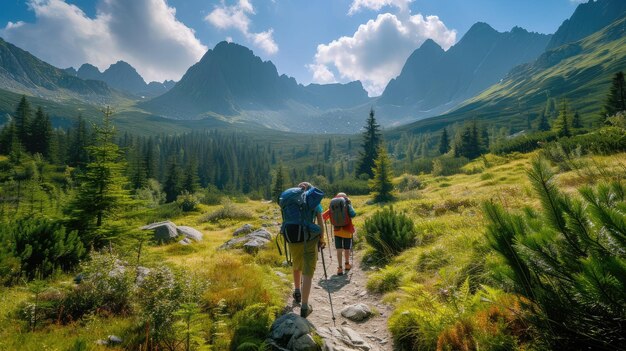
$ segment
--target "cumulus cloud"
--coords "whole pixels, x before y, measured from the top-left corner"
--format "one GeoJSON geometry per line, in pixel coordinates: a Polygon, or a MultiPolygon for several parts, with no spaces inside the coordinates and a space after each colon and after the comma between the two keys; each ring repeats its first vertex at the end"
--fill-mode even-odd
{"type": "Polygon", "coordinates": [[[378,11],[382,8],[386,6],[393,6],[398,8],[402,12],[406,12],[409,8],[409,4],[414,0],[354,0],[351,5],[349,12],[350,16],[362,9],[368,9],[378,11]]]}
{"type": "Polygon", "coordinates": [[[8,23],[4,29],[0,29],[0,36],[58,67],[77,67],[86,62],[93,64],[102,70],[119,60],[123,60],[134,66],[146,81],[172,79],[178,81],[187,68],[199,60],[207,49],[196,37],[194,31],[176,19],[176,10],[168,6],[165,0],[98,0],[96,17],[90,18],[79,8],[62,0],[29,0],[29,7],[35,13],[36,19],[34,23],[8,23]]]}
{"type": "Polygon", "coordinates": [[[248,41],[266,53],[271,55],[277,53],[279,49],[273,37],[273,29],[271,28],[265,31],[257,33],[249,31],[251,22],[250,16],[255,14],[254,8],[249,0],[240,0],[235,4],[230,6],[225,4],[224,0],[212,10],[204,19],[215,27],[223,30],[234,29],[242,33],[248,41]]]}
{"type": "Polygon", "coordinates": [[[322,83],[337,79],[337,75],[343,80],[360,80],[370,95],[375,96],[381,94],[388,82],[399,74],[408,56],[426,40],[431,38],[446,50],[456,42],[456,31],[448,29],[444,23],[436,16],[409,15],[411,13],[397,14],[385,13],[378,15],[376,19],[370,20],[365,24],[360,25],[355,33],[351,36],[344,36],[329,43],[318,45],[314,63],[307,66],[313,75],[313,81],[322,83]]]}

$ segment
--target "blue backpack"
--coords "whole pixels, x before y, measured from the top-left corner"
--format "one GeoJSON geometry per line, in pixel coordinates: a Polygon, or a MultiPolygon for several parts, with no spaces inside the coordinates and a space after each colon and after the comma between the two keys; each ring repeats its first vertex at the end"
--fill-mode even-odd
{"type": "Polygon", "coordinates": [[[309,190],[305,191],[298,187],[285,190],[279,197],[279,204],[281,211],[283,221],[280,232],[284,237],[286,242],[293,243],[304,242],[314,238],[321,233],[321,228],[312,222],[316,214],[316,209],[325,194],[319,189],[312,187],[309,190]]]}

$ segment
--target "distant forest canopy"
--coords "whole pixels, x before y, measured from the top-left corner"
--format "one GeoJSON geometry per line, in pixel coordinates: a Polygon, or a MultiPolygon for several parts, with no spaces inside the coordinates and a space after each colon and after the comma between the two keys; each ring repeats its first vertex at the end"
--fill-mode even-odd
{"type": "MultiPolygon", "coordinates": [[[[125,163],[124,174],[128,181],[127,188],[134,192],[150,185],[149,179],[156,180],[166,193],[168,203],[184,192],[194,193],[204,189],[225,194],[239,194],[258,199],[270,199],[278,167],[282,165],[283,181],[287,186],[307,179],[332,192],[340,188],[355,194],[365,194],[369,192],[367,181],[373,160],[368,160],[375,152],[364,153],[364,150],[375,150],[379,144],[385,145],[391,157],[394,174],[438,172],[442,174],[455,173],[463,164],[488,152],[502,153],[531,151],[543,142],[585,134],[607,124],[606,117],[622,110],[625,86],[623,73],[619,72],[609,79],[612,83],[605,100],[596,102],[603,107],[601,115],[583,116],[577,111],[572,111],[568,100],[549,97],[540,111],[521,112],[527,117],[526,129],[520,130],[488,123],[477,116],[467,121],[454,123],[432,132],[418,133],[383,131],[376,122],[374,109],[364,119],[364,132],[357,136],[333,135],[272,134],[216,130],[198,131],[176,135],[139,136],[128,133],[114,136],[114,142],[123,150],[119,162],[125,163]]],[[[90,125],[79,115],[71,128],[53,128],[44,108],[32,106],[27,97],[22,97],[10,121],[0,131],[0,152],[19,164],[21,155],[38,155],[39,159],[57,167],[68,166],[63,172],[75,182],[90,161],[87,149],[93,145],[95,124],[90,125]]],[[[28,176],[14,170],[14,174],[2,177],[2,182],[12,182],[28,176]]]]}

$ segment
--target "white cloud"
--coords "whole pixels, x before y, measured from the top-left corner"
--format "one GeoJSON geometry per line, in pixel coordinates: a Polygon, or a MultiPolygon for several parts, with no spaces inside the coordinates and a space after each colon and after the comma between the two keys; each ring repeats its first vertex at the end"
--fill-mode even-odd
{"type": "Polygon", "coordinates": [[[359,26],[357,30],[351,37],[345,36],[326,44],[318,45],[314,63],[307,66],[313,74],[313,82],[324,82],[331,77],[335,78],[334,69],[342,80],[360,80],[370,95],[375,96],[380,94],[390,80],[399,74],[408,56],[426,40],[431,38],[446,50],[456,42],[456,31],[448,29],[442,21],[436,16],[424,17],[420,14],[412,15],[408,13],[397,15],[386,13],[377,15],[377,18],[359,26]]]}
{"type": "Polygon", "coordinates": [[[279,49],[273,37],[273,29],[271,28],[265,31],[257,33],[250,31],[251,20],[249,16],[255,14],[254,8],[249,0],[240,0],[235,4],[230,6],[225,4],[224,0],[222,0],[220,5],[216,5],[212,12],[205,17],[205,20],[217,28],[224,30],[231,29],[235,29],[242,33],[246,39],[265,52],[270,55],[277,53],[279,49]]]}
{"type": "Polygon", "coordinates": [[[35,23],[8,23],[4,29],[0,29],[0,36],[58,67],[77,67],[86,62],[93,64],[102,70],[119,60],[123,60],[134,66],[147,81],[171,79],[178,80],[189,66],[197,62],[208,49],[196,37],[193,30],[177,20],[175,9],[168,6],[165,0],[98,0],[96,17],[90,18],[79,8],[62,0],[29,0],[29,5],[36,15],[35,23]]]}
{"type": "Polygon", "coordinates": [[[409,8],[409,4],[414,0],[354,0],[351,5],[349,12],[350,16],[355,13],[364,8],[377,11],[386,6],[393,6],[398,8],[402,12],[406,12],[409,8]]]}

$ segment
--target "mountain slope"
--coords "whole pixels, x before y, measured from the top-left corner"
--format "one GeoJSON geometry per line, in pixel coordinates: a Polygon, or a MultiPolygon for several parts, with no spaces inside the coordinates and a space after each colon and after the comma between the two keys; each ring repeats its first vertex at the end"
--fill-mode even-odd
{"type": "Polygon", "coordinates": [[[598,31],[618,19],[626,15],[626,1],[622,0],[597,0],[581,4],[576,9],[573,15],[568,19],[563,22],[548,44],[547,49],[553,49],[562,45],[580,40],[598,31]]]}
{"type": "Polygon", "coordinates": [[[572,109],[578,110],[585,121],[589,123],[596,117],[601,108],[608,90],[612,76],[616,72],[626,70],[626,17],[618,20],[601,30],[581,40],[546,51],[534,63],[518,66],[501,82],[492,86],[479,95],[465,102],[463,106],[450,113],[418,122],[399,128],[394,133],[423,131],[439,129],[446,125],[478,117],[483,120],[488,120],[491,126],[509,127],[513,132],[525,129],[528,117],[536,118],[545,105],[547,96],[568,100],[572,109]]]}
{"type": "Polygon", "coordinates": [[[76,73],[77,77],[87,80],[97,80],[105,82],[112,88],[138,96],[145,96],[152,97],[160,95],[168,91],[174,85],[174,81],[166,81],[162,83],[158,82],[151,82],[147,84],[141,75],[129,64],[123,61],[119,61],[101,73],[98,68],[88,63],[82,65],[76,73]]]}
{"type": "MultiPolygon", "coordinates": [[[[294,78],[279,74],[272,62],[262,60],[246,47],[233,43],[221,42],[213,49],[208,51],[199,62],[192,66],[172,89],[161,96],[140,104],[139,107],[164,116],[179,119],[195,119],[204,116],[222,115],[234,119],[241,119],[253,121],[276,128],[290,130],[297,130],[302,127],[302,122],[321,113],[325,110],[346,107],[366,103],[369,99],[360,82],[344,84],[318,85],[313,84],[305,87],[297,83],[294,78]]],[[[311,131],[320,130],[327,127],[318,123],[313,123],[311,131]]]]}
{"type": "Polygon", "coordinates": [[[117,94],[104,83],[96,81],[86,81],[71,75],[65,70],[59,69],[39,59],[27,52],[7,42],[0,38],[0,88],[18,93],[43,97],[56,101],[72,99],[78,99],[95,103],[105,103],[110,102],[117,98],[117,94]]]}
{"type": "Polygon", "coordinates": [[[509,70],[519,64],[532,61],[542,53],[550,39],[549,35],[530,33],[516,26],[509,32],[501,33],[484,23],[475,23],[458,43],[445,52],[432,40],[427,41],[409,57],[400,75],[389,83],[379,100],[377,105],[398,105],[413,106],[413,111],[424,111],[447,105],[448,109],[466,99],[473,96],[503,78],[509,70]]]}

